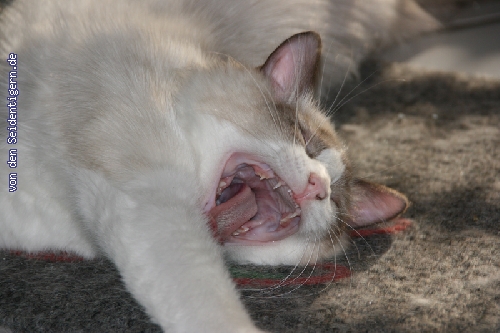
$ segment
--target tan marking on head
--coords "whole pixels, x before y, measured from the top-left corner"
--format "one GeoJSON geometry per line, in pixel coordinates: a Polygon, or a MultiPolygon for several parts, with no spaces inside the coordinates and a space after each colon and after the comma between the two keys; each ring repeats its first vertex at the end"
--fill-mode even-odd
{"type": "Polygon", "coordinates": [[[343,150],[341,141],[337,136],[329,119],[317,112],[314,113],[310,112],[306,112],[299,116],[299,122],[301,129],[302,136],[303,136],[306,143],[306,150],[308,155],[312,158],[316,157],[325,149],[331,148],[342,152],[343,150]]]}

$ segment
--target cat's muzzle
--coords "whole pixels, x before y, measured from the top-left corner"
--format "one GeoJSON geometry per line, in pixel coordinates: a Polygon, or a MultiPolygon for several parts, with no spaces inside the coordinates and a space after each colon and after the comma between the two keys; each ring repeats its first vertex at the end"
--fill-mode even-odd
{"type": "Polygon", "coordinates": [[[211,220],[211,226],[216,237],[221,243],[238,243],[248,245],[257,245],[283,239],[297,232],[300,226],[301,214],[300,206],[294,199],[293,193],[289,186],[273,172],[271,168],[266,164],[249,159],[244,159],[239,155],[234,155],[228,161],[218,184],[215,196],[215,205],[208,213],[211,220]]]}

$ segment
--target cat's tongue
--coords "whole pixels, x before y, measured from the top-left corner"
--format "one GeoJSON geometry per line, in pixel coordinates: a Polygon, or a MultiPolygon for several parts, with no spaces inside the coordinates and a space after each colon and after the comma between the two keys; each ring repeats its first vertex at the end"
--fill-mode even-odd
{"type": "Polygon", "coordinates": [[[216,222],[219,236],[222,240],[226,239],[235,231],[257,214],[258,210],[256,199],[254,194],[249,186],[243,183],[232,185],[232,189],[235,194],[229,200],[218,205],[211,209],[209,214],[216,222]]]}

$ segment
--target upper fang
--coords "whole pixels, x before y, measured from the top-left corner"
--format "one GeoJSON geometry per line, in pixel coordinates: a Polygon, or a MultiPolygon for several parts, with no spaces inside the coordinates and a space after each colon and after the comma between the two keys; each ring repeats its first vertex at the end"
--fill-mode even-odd
{"type": "Polygon", "coordinates": [[[223,190],[226,186],[227,184],[226,182],[221,180],[219,183],[217,191],[217,195],[219,195],[220,196],[223,190]]]}
{"type": "Polygon", "coordinates": [[[260,180],[269,179],[264,175],[256,174],[259,176],[260,180]]]}

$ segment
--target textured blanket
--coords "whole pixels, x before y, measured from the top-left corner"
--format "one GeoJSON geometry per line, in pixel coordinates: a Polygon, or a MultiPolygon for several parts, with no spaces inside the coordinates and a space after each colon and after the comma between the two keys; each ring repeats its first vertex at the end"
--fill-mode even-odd
{"type": "MultiPolygon", "coordinates": [[[[378,69],[372,78],[352,92],[367,90],[336,112],[334,117],[339,131],[348,144],[352,158],[361,176],[387,184],[407,194],[413,204],[405,216],[413,220],[412,225],[397,234],[386,233],[354,237],[351,247],[328,266],[314,269],[231,267],[234,276],[240,279],[242,296],[256,321],[263,327],[274,332],[413,332],[418,331],[465,332],[499,332],[500,325],[500,82],[482,79],[410,70],[400,64],[378,69]],[[328,276],[316,283],[306,283],[310,278],[328,276]],[[332,275],[332,267],[338,267],[337,276],[332,275]],[[284,283],[289,273],[295,274],[284,283]]],[[[0,326],[15,332],[157,332],[160,328],[150,323],[140,307],[125,290],[115,269],[107,260],[71,262],[71,258],[30,259],[18,253],[0,252],[0,326]]]]}

